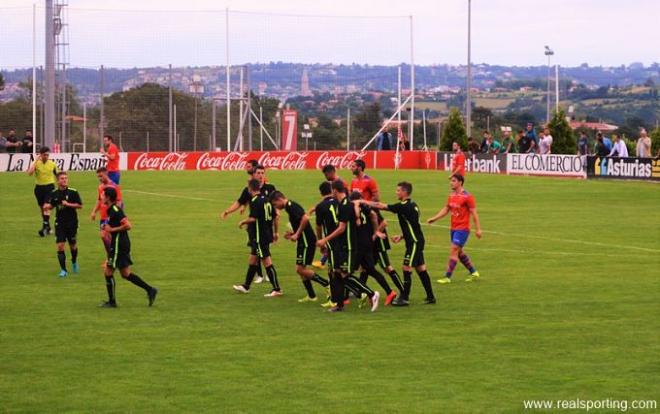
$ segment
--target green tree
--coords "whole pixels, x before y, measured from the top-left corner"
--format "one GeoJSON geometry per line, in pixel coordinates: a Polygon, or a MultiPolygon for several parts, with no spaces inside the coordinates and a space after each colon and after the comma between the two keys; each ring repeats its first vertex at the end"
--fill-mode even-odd
{"type": "Polygon", "coordinates": [[[650,134],[649,137],[651,138],[652,142],[652,155],[657,156],[655,157],[660,157],[660,127],[657,127],[659,128],[655,128],[650,134]]]}
{"type": "Polygon", "coordinates": [[[1,72],[0,75],[0,90],[3,90],[5,85],[4,78],[1,72]]]}
{"type": "Polygon", "coordinates": [[[448,118],[443,127],[440,145],[440,150],[447,151],[451,151],[453,142],[458,142],[462,149],[467,149],[467,140],[466,131],[461,114],[457,107],[452,107],[448,118]]]}
{"type": "Polygon", "coordinates": [[[356,144],[357,148],[361,148],[381,127],[381,116],[380,112],[381,108],[379,102],[374,102],[374,103],[364,106],[363,110],[356,115],[352,122],[353,130],[352,139],[352,143],[356,144]]]}
{"type": "Polygon", "coordinates": [[[576,141],[574,133],[566,119],[564,111],[560,110],[554,114],[554,115],[548,126],[548,127],[553,138],[552,153],[561,154],[574,154],[576,147],[576,141]]]}

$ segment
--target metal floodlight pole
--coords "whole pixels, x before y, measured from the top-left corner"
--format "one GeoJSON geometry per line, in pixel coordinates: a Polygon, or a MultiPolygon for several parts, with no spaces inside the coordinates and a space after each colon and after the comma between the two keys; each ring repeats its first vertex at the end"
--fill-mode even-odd
{"type": "Polygon", "coordinates": [[[244,150],[244,137],[243,133],[244,125],[244,66],[240,66],[239,81],[239,129],[237,137],[239,148],[240,152],[244,150]]]}
{"type": "Polygon", "coordinates": [[[425,116],[426,109],[423,109],[422,113],[423,117],[423,131],[424,145],[423,149],[426,150],[428,149],[427,145],[427,141],[426,122],[426,114],[425,116]]]}
{"type": "Polygon", "coordinates": [[[402,128],[401,123],[401,108],[402,100],[401,102],[402,96],[402,69],[400,65],[398,68],[398,100],[397,102],[399,109],[397,113],[398,126],[397,127],[397,151],[400,144],[401,133],[400,132],[402,128]]]}
{"type": "Polygon", "coordinates": [[[546,44],[544,54],[548,57],[547,70],[547,82],[546,115],[546,124],[550,123],[550,97],[551,91],[550,87],[551,77],[551,57],[554,53],[546,44]]]}
{"type": "Polygon", "coordinates": [[[215,151],[216,145],[216,102],[214,97],[211,102],[212,104],[212,123],[211,146],[210,150],[215,151]]]}
{"type": "Polygon", "coordinates": [[[466,110],[466,127],[467,137],[471,136],[471,85],[472,81],[471,64],[471,0],[468,0],[468,36],[467,59],[467,78],[466,87],[467,91],[466,110]]]}
{"type": "Polygon", "coordinates": [[[350,151],[351,126],[350,107],[348,107],[347,110],[347,151],[350,151]]]}
{"type": "MultiPolygon", "coordinates": [[[[263,108],[261,105],[259,108],[259,121],[260,125],[263,125],[263,108]]],[[[260,151],[263,151],[263,127],[260,127],[260,151]]]]}
{"type": "Polygon", "coordinates": [[[408,130],[410,146],[410,150],[414,150],[414,133],[415,99],[415,72],[414,53],[413,30],[413,17],[412,15],[409,17],[410,21],[410,48],[411,70],[410,74],[411,78],[411,107],[409,115],[409,126],[408,130]]]}
{"type": "Polygon", "coordinates": [[[45,125],[44,142],[45,146],[53,147],[55,133],[55,58],[54,54],[55,50],[55,40],[53,16],[53,0],[45,0],[46,4],[45,9],[45,91],[45,106],[44,111],[45,125]]]}
{"type": "Polygon", "coordinates": [[[172,107],[173,103],[172,84],[172,66],[173,65],[169,64],[168,79],[168,151],[172,153],[173,139],[173,116],[172,107]]]}
{"type": "Polygon", "coordinates": [[[226,107],[227,129],[227,151],[230,151],[231,145],[231,117],[230,108],[231,104],[230,91],[230,65],[229,42],[229,8],[226,8],[226,57],[226,107]]]}
{"type": "Polygon", "coordinates": [[[253,141],[252,143],[253,138],[252,117],[248,115],[252,112],[251,102],[252,104],[252,93],[250,85],[250,69],[248,65],[245,65],[246,73],[247,99],[247,111],[246,115],[248,122],[248,150],[251,151],[253,150],[253,141]]]}
{"type": "Polygon", "coordinates": [[[559,112],[559,77],[558,64],[556,61],[555,66],[555,96],[556,112],[559,112]]]}
{"type": "Polygon", "coordinates": [[[32,152],[36,157],[36,145],[37,141],[36,124],[37,111],[36,108],[36,83],[37,85],[36,76],[36,4],[33,4],[33,19],[32,26],[33,32],[32,53],[33,57],[32,74],[32,152]]]}
{"type": "Polygon", "coordinates": [[[105,134],[104,128],[105,126],[104,103],[104,67],[105,66],[101,65],[100,70],[100,134],[102,139],[105,134]]]}
{"type": "Polygon", "coordinates": [[[86,151],[87,131],[87,116],[86,103],[83,103],[83,152],[88,152],[86,151]]]}
{"type": "Polygon", "coordinates": [[[170,152],[176,152],[178,151],[177,144],[178,139],[177,128],[177,117],[176,112],[177,114],[176,108],[176,104],[173,104],[173,130],[174,134],[173,139],[173,151],[170,152]]]}
{"type": "Polygon", "coordinates": [[[67,108],[66,101],[67,97],[66,90],[66,64],[62,64],[62,91],[61,100],[62,98],[61,107],[61,151],[66,153],[66,118],[67,108]]]}

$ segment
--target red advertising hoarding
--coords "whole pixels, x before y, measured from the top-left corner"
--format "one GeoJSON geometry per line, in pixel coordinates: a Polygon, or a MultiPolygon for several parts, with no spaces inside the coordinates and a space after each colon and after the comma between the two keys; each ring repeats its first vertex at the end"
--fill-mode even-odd
{"type": "Polygon", "coordinates": [[[294,110],[284,110],[282,113],[282,130],[281,132],[282,142],[281,146],[283,151],[297,151],[297,112],[294,110]]]}
{"type": "MultiPolygon", "coordinates": [[[[368,169],[394,169],[396,161],[396,151],[388,151],[268,151],[260,152],[185,152],[179,153],[157,152],[141,152],[127,153],[127,162],[126,169],[131,170],[215,170],[224,171],[243,170],[249,160],[256,160],[268,169],[287,170],[320,169],[325,165],[331,164],[340,169],[348,169],[353,161],[360,159],[364,160],[368,169]]],[[[406,151],[399,153],[399,160],[398,167],[402,169],[436,169],[436,153],[429,151],[406,151]]]]}

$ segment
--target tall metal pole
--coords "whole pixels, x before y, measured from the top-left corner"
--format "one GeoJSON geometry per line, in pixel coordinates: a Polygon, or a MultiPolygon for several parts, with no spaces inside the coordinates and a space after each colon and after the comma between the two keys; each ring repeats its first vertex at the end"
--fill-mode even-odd
{"type": "Polygon", "coordinates": [[[398,110],[397,118],[398,122],[397,133],[397,152],[400,144],[400,139],[401,135],[400,132],[402,128],[401,123],[401,117],[402,119],[401,113],[402,107],[401,109],[402,101],[402,69],[400,65],[398,68],[398,100],[397,104],[398,110]]]}
{"type": "Polygon", "coordinates": [[[231,145],[231,126],[230,124],[231,120],[230,105],[230,65],[229,42],[229,8],[226,8],[226,62],[226,107],[227,129],[227,151],[230,151],[231,145]]]}
{"type": "Polygon", "coordinates": [[[410,19],[410,48],[411,70],[410,77],[411,75],[411,93],[412,97],[411,102],[411,109],[409,115],[409,123],[408,132],[409,136],[410,148],[412,151],[414,148],[414,125],[415,99],[415,71],[414,54],[413,31],[413,17],[411,14],[410,19]]]}
{"type": "Polygon", "coordinates": [[[212,99],[211,104],[212,102],[212,127],[211,142],[211,146],[210,151],[215,151],[216,145],[216,103],[215,99],[212,99]]]}
{"type": "Polygon", "coordinates": [[[260,132],[260,151],[263,151],[263,108],[261,105],[259,108],[259,112],[260,132]]]}
{"type": "Polygon", "coordinates": [[[558,65],[559,64],[555,63],[555,94],[556,112],[559,112],[559,78],[558,65]]]}
{"type": "Polygon", "coordinates": [[[350,146],[351,128],[351,122],[350,111],[350,107],[348,107],[347,110],[347,151],[350,151],[350,146]]]}
{"type": "Polygon", "coordinates": [[[471,85],[472,81],[471,76],[472,76],[471,69],[471,0],[468,0],[468,38],[467,61],[467,78],[466,87],[467,91],[466,110],[466,127],[467,137],[471,136],[471,85]]]}
{"type": "Polygon", "coordinates": [[[244,123],[244,66],[240,66],[239,87],[239,132],[237,138],[239,141],[239,150],[242,151],[244,150],[244,137],[243,133],[244,123]]]}
{"type": "Polygon", "coordinates": [[[173,65],[169,64],[168,89],[168,152],[172,152],[173,140],[173,118],[172,107],[173,103],[172,84],[172,66],[173,65]]]}
{"type": "Polygon", "coordinates": [[[546,123],[547,125],[550,121],[550,84],[551,80],[550,69],[550,63],[551,55],[546,52],[547,56],[548,56],[547,73],[547,83],[546,114],[546,123]]]}
{"type": "Polygon", "coordinates": [[[246,115],[248,122],[248,150],[251,151],[253,150],[253,145],[252,141],[253,139],[252,116],[252,107],[251,109],[252,94],[250,84],[250,68],[246,65],[246,73],[247,99],[247,106],[246,115]]]}
{"type": "Polygon", "coordinates": [[[178,143],[177,126],[176,105],[175,103],[173,106],[173,133],[174,131],[173,140],[173,151],[171,152],[177,152],[178,150],[177,145],[178,143]]]}
{"type": "Polygon", "coordinates": [[[423,149],[426,150],[428,149],[427,144],[426,122],[426,116],[425,114],[426,110],[425,108],[422,112],[423,118],[423,131],[424,145],[423,149]]]}
{"type": "Polygon", "coordinates": [[[32,151],[33,155],[36,155],[37,134],[36,127],[36,119],[37,115],[36,104],[36,90],[37,92],[36,83],[37,85],[36,76],[36,4],[33,4],[33,20],[32,24],[33,34],[32,50],[33,54],[32,81],[32,151]]]}
{"type": "Polygon", "coordinates": [[[66,90],[66,64],[62,64],[62,86],[61,119],[61,151],[66,153],[66,118],[67,108],[66,101],[67,97],[66,90]]]}
{"type": "Polygon", "coordinates": [[[87,131],[87,116],[86,103],[83,103],[83,152],[88,152],[86,151],[87,131]]]}
{"type": "Polygon", "coordinates": [[[105,125],[104,104],[104,67],[105,66],[101,65],[100,70],[100,131],[101,139],[105,134],[104,129],[105,125]]]}
{"type": "Polygon", "coordinates": [[[44,114],[45,122],[44,145],[52,147],[55,135],[55,59],[54,55],[55,47],[55,41],[53,15],[53,0],[46,0],[45,15],[45,72],[45,107],[44,114]]]}

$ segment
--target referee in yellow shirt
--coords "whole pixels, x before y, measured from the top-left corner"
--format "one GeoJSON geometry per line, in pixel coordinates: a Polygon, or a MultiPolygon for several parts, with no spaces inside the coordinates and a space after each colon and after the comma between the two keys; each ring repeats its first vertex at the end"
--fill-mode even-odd
{"type": "Polygon", "coordinates": [[[42,147],[39,152],[39,156],[30,166],[27,172],[30,175],[35,174],[35,178],[36,184],[34,190],[34,194],[36,198],[42,218],[42,228],[38,232],[39,236],[43,237],[51,232],[50,221],[50,212],[44,206],[50,194],[55,188],[55,180],[58,170],[55,162],[49,159],[49,153],[50,151],[48,147],[42,147]]]}

